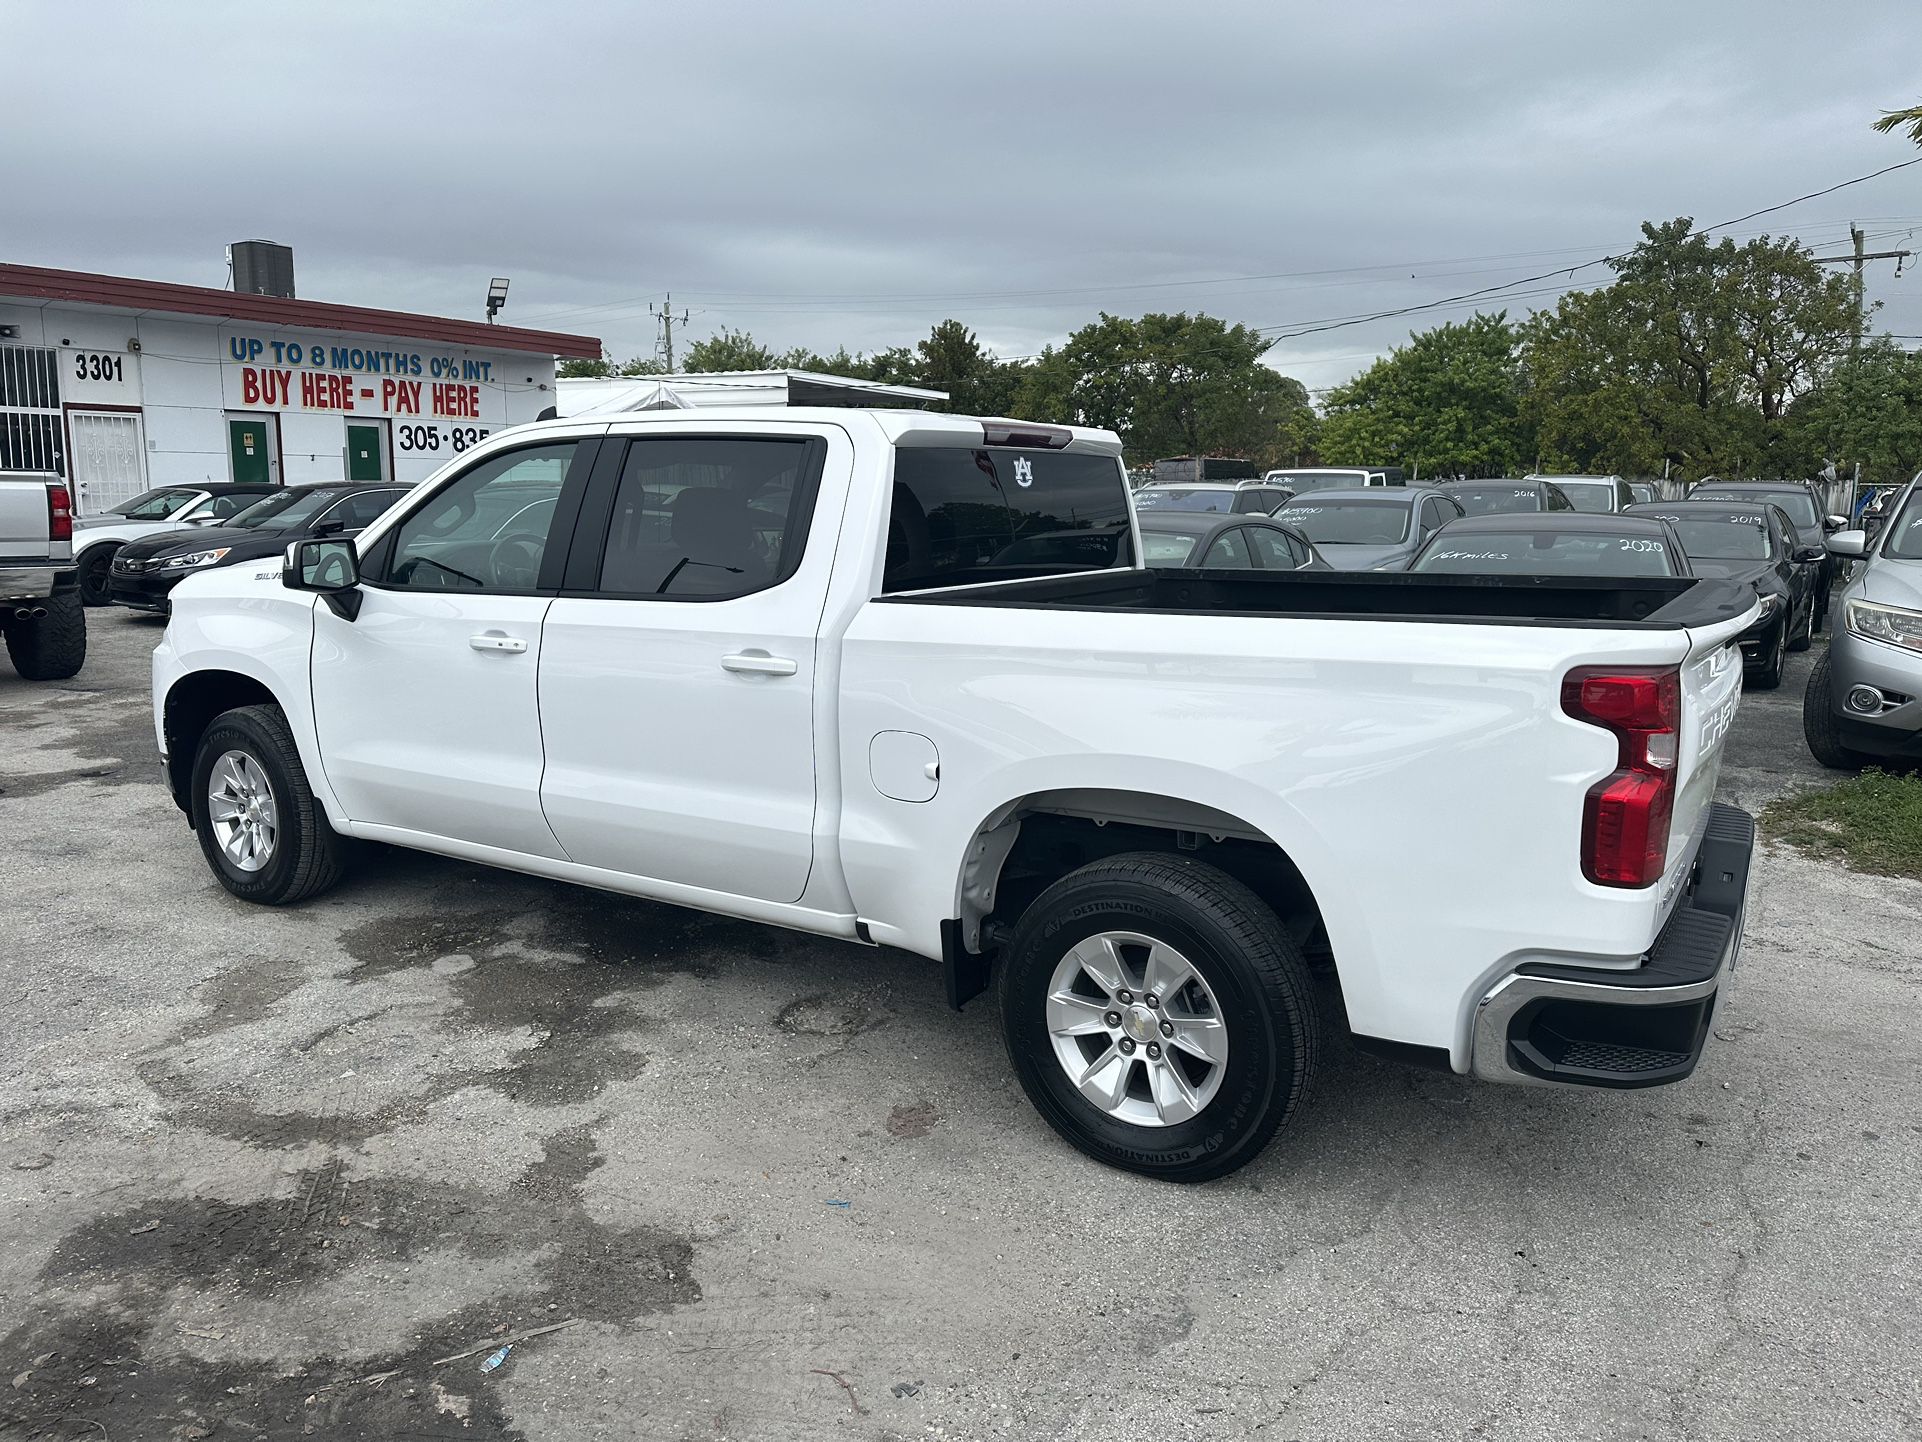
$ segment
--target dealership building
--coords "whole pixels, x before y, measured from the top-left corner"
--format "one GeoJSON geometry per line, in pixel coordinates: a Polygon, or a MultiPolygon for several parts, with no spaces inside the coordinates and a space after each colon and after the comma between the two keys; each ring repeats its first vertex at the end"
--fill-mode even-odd
{"type": "Polygon", "coordinates": [[[299,299],[293,297],[291,252],[235,246],[236,290],[227,290],[0,263],[0,471],[50,471],[69,479],[80,515],[98,514],[152,486],[212,481],[418,480],[493,430],[539,418],[556,407],[556,359],[600,357],[598,338],[299,299]]]}

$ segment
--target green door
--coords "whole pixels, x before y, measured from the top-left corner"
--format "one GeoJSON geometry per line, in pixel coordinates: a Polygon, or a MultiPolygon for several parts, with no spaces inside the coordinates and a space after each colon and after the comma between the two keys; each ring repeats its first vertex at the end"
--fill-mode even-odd
{"type": "Polygon", "coordinates": [[[377,425],[359,425],[350,423],[345,427],[348,457],[347,480],[379,482],[385,479],[383,459],[381,449],[382,440],[381,427],[377,425]]]}
{"type": "Polygon", "coordinates": [[[263,418],[229,419],[231,471],[235,483],[270,483],[272,479],[269,445],[268,422],[263,418]]]}

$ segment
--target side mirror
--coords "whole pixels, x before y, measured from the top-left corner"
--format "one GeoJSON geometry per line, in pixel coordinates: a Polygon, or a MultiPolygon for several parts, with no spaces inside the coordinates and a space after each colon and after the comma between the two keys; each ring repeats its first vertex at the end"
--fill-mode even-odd
{"type": "Polygon", "coordinates": [[[1840,556],[1859,557],[1865,553],[1866,545],[1865,533],[1860,529],[1839,531],[1827,537],[1826,548],[1832,554],[1840,556]]]}
{"type": "Polygon", "coordinates": [[[362,600],[356,546],[351,540],[311,539],[291,543],[285,551],[281,581],[286,588],[319,593],[337,616],[349,621],[356,619],[362,600]]]}
{"type": "Polygon", "coordinates": [[[1808,546],[1795,548],[1792,559],[1798,563],[1811,563],[1823,561],[1825,554],[1823,548],[1808,546]]]}
{"type": "Polygon", "coordinates": [[[1832,532],[1840,530],[1847,525],[1847,518],[1837,514],[1831,514],[1824,518],[1823,523],[1825,530],[1832,532]]]}
{"type": "Polygon", "coordinates": [[[346,529],[346,521],[337,519],[319,522],[313,526],[313,534],[317,537],[321,537],[337,535],[346,529]]]}

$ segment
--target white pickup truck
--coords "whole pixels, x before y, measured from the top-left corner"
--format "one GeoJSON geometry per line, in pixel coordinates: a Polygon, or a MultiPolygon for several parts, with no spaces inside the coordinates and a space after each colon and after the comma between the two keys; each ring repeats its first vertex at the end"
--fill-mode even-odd
{"type": "Polygon", "coordinates": [[[1314,1071],[1325,1009],[1364,1046],[1494,1080],[1627,1087],[1678,1080],[1694,1068],[1739,937],[1753,824],[1711,797],[1742,674],[1732,642],[1755,616],[1752,590],[1693,578],[1584,579],[1143,569],[1119,444],[1112,433],[903,411],[708,409],[538,423],[498,434],[437,474],[357,537],[298,542],[282,563],[198,574],[181,585],[152,670],[157,731],[171,787],[218,879],[238,897],[274,905],[317,894],[339,878],[354,838],[371,839],[858,942],[900,947],[941,962],[953,1005],[996,985],[1009,1054],[1030,1099],[1065,1139],[1107,1163],[1177,1180],[1217,1177],[1252,1158],[1300,1103],[1314,1071]]]}
{"type": "Polygon", "coordinates": [[[82,668],[86,654],[86,626],[78,577],[73,563],[73,524],[71,492],[61,476],[42,472],[0,472],[0,628],[13,669],[24,680],[58,680],[73,676],[82,668]]]}

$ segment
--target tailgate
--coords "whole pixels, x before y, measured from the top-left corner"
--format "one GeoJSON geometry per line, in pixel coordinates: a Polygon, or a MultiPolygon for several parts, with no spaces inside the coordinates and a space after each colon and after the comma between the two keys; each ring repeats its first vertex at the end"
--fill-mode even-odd
{"type": "Polygon", "coordinates": [[[54,559],[54,553],[49,538],[48,495],[44,479],[37,475],[21,476],[0,476],[0,560],[17,562],[54,559]]]}
{"type": "Polygon", "coordinates": [[[1743,677],[1742,657],[1734,641],[1759,615],[1759,604],[1736,619],[1688,631],[1690,646],[1682,667],[1682,732],[1677,756],[1678,782],[1663,887],[1664,901],[1676,894],[1698,849],[1715,795],[1725,741],[1740,703],[1743,677]]]}

